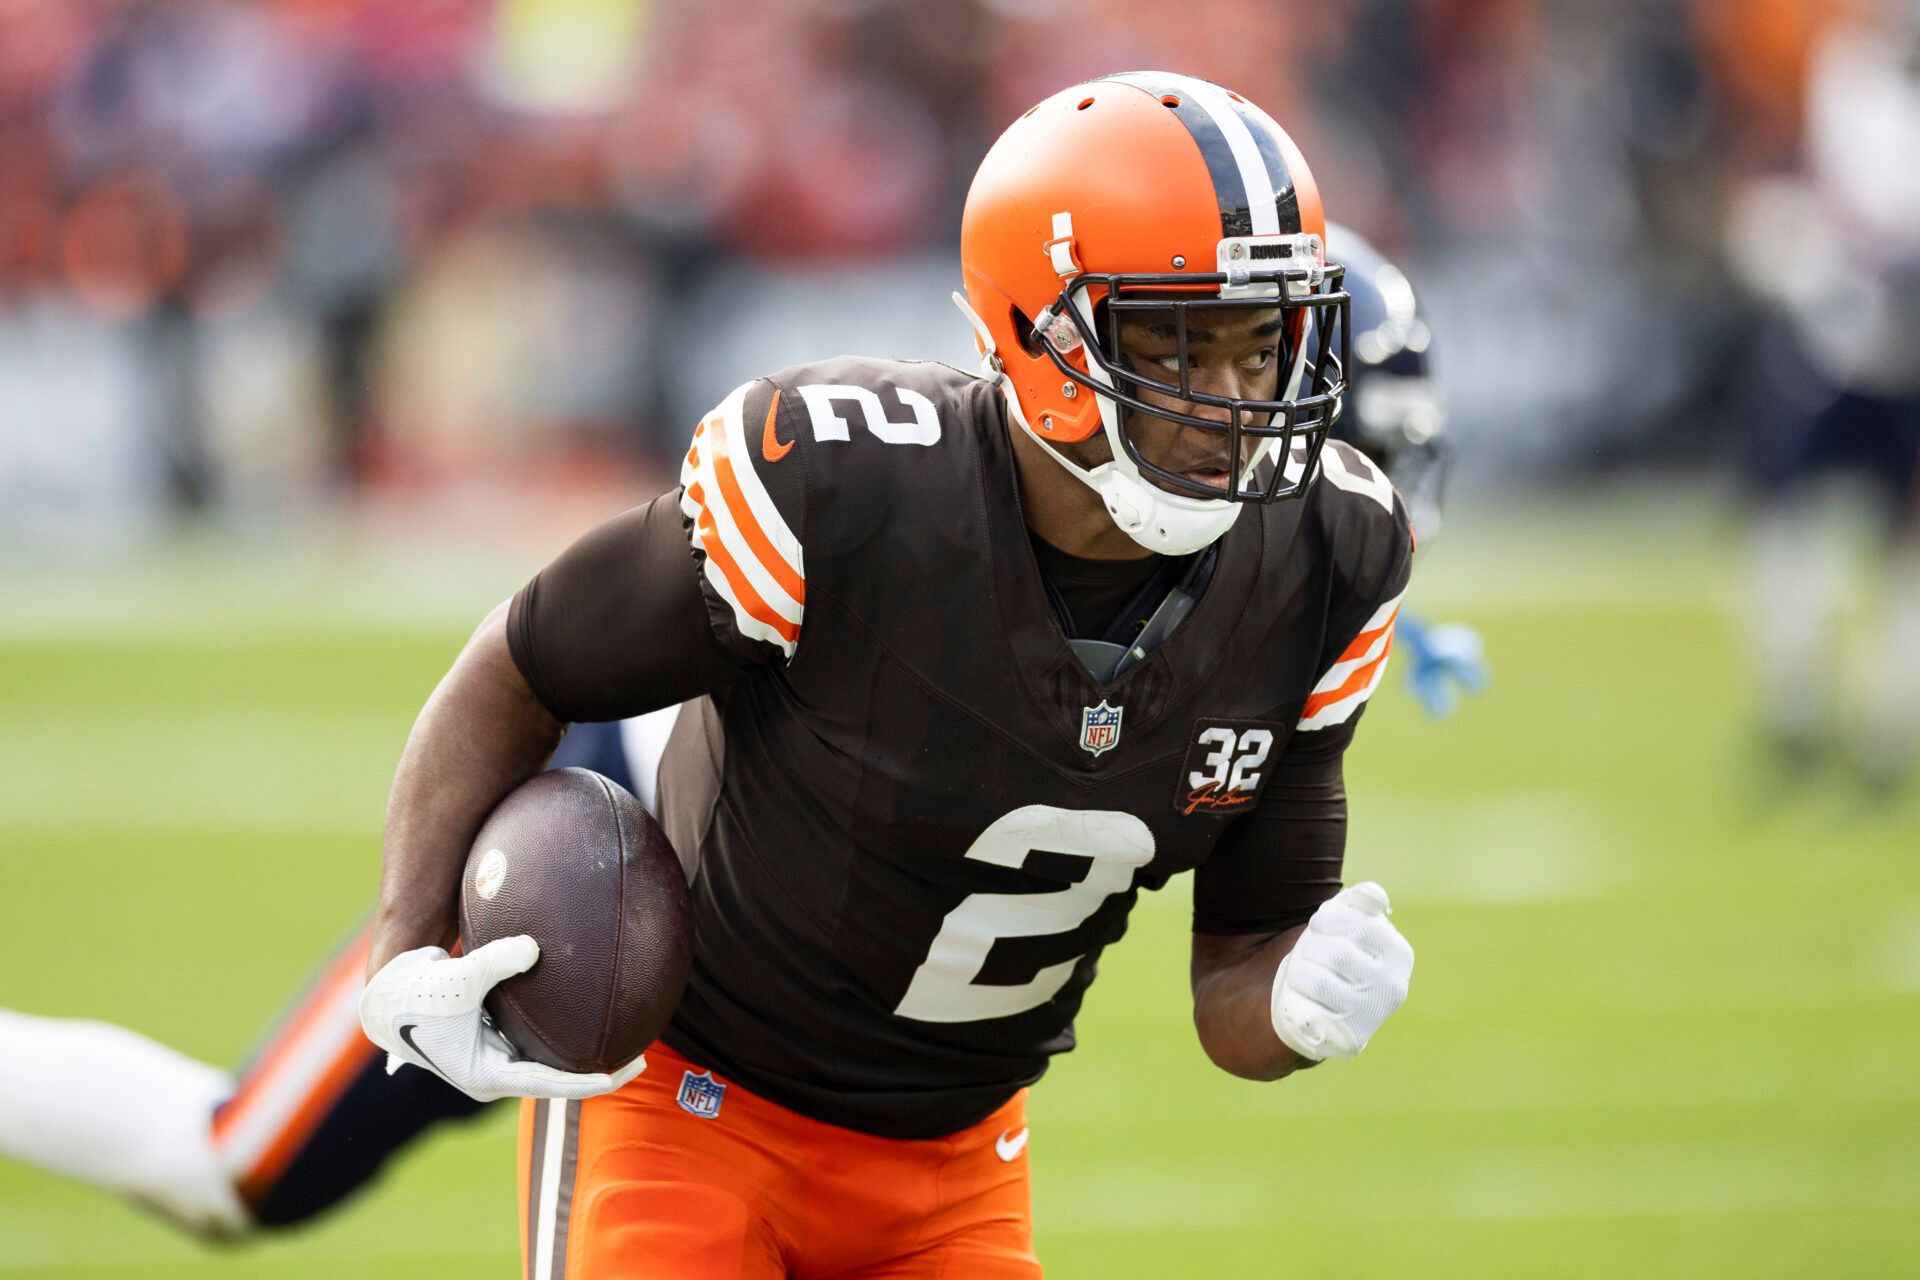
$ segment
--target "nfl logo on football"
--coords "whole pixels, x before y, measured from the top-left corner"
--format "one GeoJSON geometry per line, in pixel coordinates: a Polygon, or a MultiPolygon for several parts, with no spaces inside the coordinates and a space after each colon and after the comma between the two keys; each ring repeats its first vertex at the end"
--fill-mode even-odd
{"type": "Polygon", "coordinates": [[[1080,745],[1092,755],[1097,756],[1115,747],[1118,743],[1124,708],[1111,706],[1105,699],[1096,707],[1084,707],[1080,740],[1080,745]]]}
{"type": "Polygon", "coordinates": [[[697,1072],[689,1070],[684,1073],[677,1100],[681,1108],[702,1119],[712,1119],[718,1116],[728,1086],[715,1080],[709,1071],[697,1072]]]}

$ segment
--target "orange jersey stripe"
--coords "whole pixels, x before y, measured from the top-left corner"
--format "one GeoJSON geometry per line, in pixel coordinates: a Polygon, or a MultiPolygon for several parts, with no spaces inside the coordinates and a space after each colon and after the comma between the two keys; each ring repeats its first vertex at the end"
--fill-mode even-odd
{"type": "MultiPolygon", "coordinates": [[[[1391,639],[1389,635],[1388,642],[1374,659],[1358,668],[1336,689],[1310,696],[1301,712],[1301,719],[1310,718],[1327,707],[1363,690],[1382,664],[1386,661],[1391,650],[1391,639]]],[[[1385,629],[1391,632],[1390,622],[1385,629]]]]}
{"type": "Polygon", "coordinates": [[[685,463],[688,468],[697,470],[699,466],[699,448],[701,439],[709,424],[704,420],[696,427],[685,458],[685,463]]]}
{"type": "Polygon", "coordinates": [[[382,1052],[363,1036],[354,1036],[342,1045],[331,1062],[259,1159],[237,1181],[243,1197],[256,1201],[268,1191],[355,1077],[382,1052]]]}
{"type": "Polygon", "coordinates": [[[1381,625],[1359,634],[1342,653],[1334,665],[1356,659],[1363,655],[1376,639],[1383,633],[1391,630],[1397,618],[1397,609],[1381,625]]]}
{"type": "Polygon", "coordinates": [[[715,452],[715,469],[724,499],[761,567],[798,603],[805,604],[805,582],[768,539],[753,515],[745,497],[740,488],[729,458],[723,449],[715,452]]]}
{"type": "Polygon", "coordinates": [[[695,482],[687,486],[687,495],[697,506],[696,530],[700,536],[701,546],[732,588],[740,605],[748,615],[772,629],[790,643],[797,643],[799,627],[782,617],[763,599],[721,541],[717,527],[699,483],[695,482]]]}
{"type": "MultiPolygon", "coordinates": [[[[281,1033],[248,1071],[234,1097],[215,1117],[213,1131],[216,1143],[224,1141],[241,1119],[251,1110],[263,1093],[257,1086],[275,1075],[297,1048],[313,1034],[340,1000],[345,987],[361,984],[370,950],[370,935],[365,933],[341,955],[327,975],[305,996],[300,1014],[281,1033]]],[[[374,1046],[360,1038],[369,1049],[374,1046]]]]}

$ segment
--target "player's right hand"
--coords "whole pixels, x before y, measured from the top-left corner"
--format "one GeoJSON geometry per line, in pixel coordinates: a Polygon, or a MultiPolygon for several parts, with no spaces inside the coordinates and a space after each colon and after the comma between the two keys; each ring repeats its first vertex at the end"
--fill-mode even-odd
{"type": "Polygon", "coordinates": [[[1391,912],[1387,893],[1370,880],[1349,887],[1320,906],[1276,972],[1271,994],[1271,1014],[1276,1034],[1293,1052],[1310,1061],[1356,1057],[1387,1017],[1405,1002],[1414,961],[1413,948],[1386,917],[1391,912]]]}
{"type": "Polygon", "coordinates": [[[389,1075],[408,1062],[429,1071],[477,1101],[488,1102],[507,1097],[582,1099],[617,1090],[644,1070],[642,1057],[611,1073],[570,1073],[516,1057],[511,1045],[482,1017],[484,996],[500,981],[530,969],[540,956],[537,942],[528,935],[498,939],[456,959],[438,946],[414,949],[393,957],[369,981],[358,1004],[362,1025],[369,1039],[388,1052],[389,1075]]]}

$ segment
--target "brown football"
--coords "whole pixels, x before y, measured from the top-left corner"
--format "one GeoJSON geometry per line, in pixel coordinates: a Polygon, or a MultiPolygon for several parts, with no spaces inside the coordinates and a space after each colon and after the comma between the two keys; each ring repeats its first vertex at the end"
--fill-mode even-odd
{"type": "Polygon", "coordinates": [[[681,865],[659,825],[634,796],[598,773],[576,767],[544,772],[515,789],[491,812],[471,847],[462,881],[459,935],[466,951],[500,938],[528,933],[539,943],[540,957],[530,970],[497,984],[486,999],[490,1018],[523,1057],[569,1072],[609,1072],[652,1045],[674,1012],[684,991],[691,958],[690,898],[681,865]]]}

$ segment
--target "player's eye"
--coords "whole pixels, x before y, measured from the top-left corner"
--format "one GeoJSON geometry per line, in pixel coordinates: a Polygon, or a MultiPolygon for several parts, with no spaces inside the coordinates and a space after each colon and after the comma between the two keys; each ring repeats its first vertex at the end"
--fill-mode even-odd
{"type": "Polygon", "coordinates": [[[1277,358],[1277,348],[1267,347],[1258,350],[1252,353],[1243,360],[1243,364],[1251,371],[1259,372],[1267,370],[1277,358]]]}

